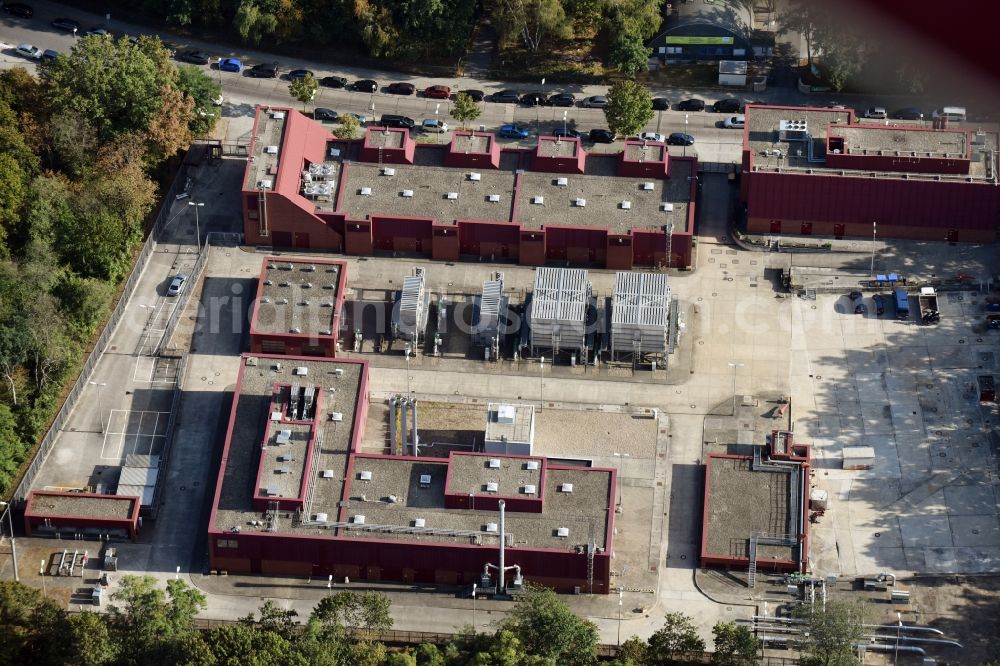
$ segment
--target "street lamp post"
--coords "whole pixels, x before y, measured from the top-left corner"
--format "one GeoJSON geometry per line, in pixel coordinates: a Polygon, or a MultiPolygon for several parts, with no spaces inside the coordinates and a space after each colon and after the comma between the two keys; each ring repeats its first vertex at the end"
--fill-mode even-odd
{"type": "Polygon", "coordinates": [[[618,480],[618,500],[617,504],[619,511],[622,503],[621,484],[621,476],[622,462],[623,458],[629,458],[630,454],[626,453],[614,452],[613,455],[616,459],[617,474],[618,480]]]}
{"type": "Polygon", "coordinates": [[[874,273],[874,266],[876,247],[877,226],[877,222],[873,220],[873,241],[872,245],[871,268],[871,274],[874,280],[875,271],[874,273]]]}
{"type": "Polygon", "coordinates": [[[564,109],[563,113],[564,131],[564,135],[566,135],[567,129],[567,117],[568,111],[564,109]]]}
{"type": "MultiPolygon", "coordinates": [[[[11,512],[12,506],[7,502],[0,501],[0,506],[5,507],[4,515],[6,516],[9,524],[11,537],[11,548],[13,564],[14,576],[15,582],[19,582],[19,577],[16,552],[16,546],[13,523],[13,518],[11,512]]],[[[3,516],[0,516],[0,534],[2,534],[2,530],[3,516]]]]}
{"type": "MultiPolygon", "coordinates": [[[[688,128],[689,114],[685,113],[684,121],[685,123],[685,135],[688,135],[688,128]]],[[[685,144],[683,147],[683,155],[686,156],[686,141],[685,139],[685,144]]]]}
{"type": "Polygon", "coordinates": [[[621,627],[622,617],[623,595],[623,587],[619,585],[618,592],[618,621],[617,640],[617,644],[620,648],[621,642],[621,627]]]}
{"type": "Polygon", "coordinates": [[[735,417],[737,413],[736,379],[737,368],[743,367],[746,364],[740,363],[728,362],[729,367],[733,368],[733,380],[732,384],[733,398],[733,416],[735,417]]]}
{"type": "Polygon", "coordinates": [[[100,417],[100,430],[101,434],[104,434],[105,430],[103,412],[103,407],[102,388],[106,386],[106,383],[99,383],[94,381],[90,381],[89,384],[97,387],[98,393],[98,397],[100,417]]]}
{"type": "Polygon", "coordinates": [[[473,617],[472,615],[473,623],[473,629],[475,633],[477,631],[476,618],[476,606],[477,588],[477,584],[473,583],[472,589],[473,611],[473,617]]]}
{"type": "Polygon", "coordinates": [[[198,252],[200,253],[201,248],[200,243],[200,231],[199,208],[205,205],[203,202],[199,202],[189,201],[187,205],[195,207],[196,223],[196,239],[198,252]]]}

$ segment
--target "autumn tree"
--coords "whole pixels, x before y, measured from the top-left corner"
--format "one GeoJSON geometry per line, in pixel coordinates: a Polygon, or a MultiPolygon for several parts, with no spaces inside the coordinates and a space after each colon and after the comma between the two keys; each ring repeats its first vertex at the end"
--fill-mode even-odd
{"type": "Polygon", "coordinates": [[[340,126],[334,130],[334,135],[341,139],[351,140],[356,138],[357,132],[360,124],[357,118],[353,114],[346,113],[339,116],[340,126]]]}
{"type": "Polygon", "coordinates": [[[457,94],[450,113],[451,116],[462,123],[463,130],[466,126],[467,121],[471,121],[476,119],[481,115],[481,110],[479,106],[468,94],[461,92],[457,94]]]}
{"type": "Polygon", "coordinates": [[[564,39],[572,37],[572,23],[567,17],[560,0],[497,0],[492,9],[493,24],[497,26],[503,38],[521,41],[528,50],[536,52],[547,39],[553,38],[564,39]]]}
{"type": "Polygon", "coordinates": [[[318,87],[318,83],[312,75],[309,74],[303,77],[299,78],[292,81],[289,86],[289,92],[292,97],[302,103],[304,111],[305,105],[314,99],[318,87]]]}

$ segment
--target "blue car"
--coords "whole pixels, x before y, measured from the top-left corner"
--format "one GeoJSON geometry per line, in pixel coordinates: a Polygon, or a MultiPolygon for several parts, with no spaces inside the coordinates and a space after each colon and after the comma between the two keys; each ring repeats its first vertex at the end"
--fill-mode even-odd
{"type": "Polygon", "coordinates": [[[235,58],[220,59],[219,65],[219,69],[223,71],[241,73],[244,67],[241,61],[235,58]]]}
{"type": "Polygon", "coordinates": [[[530,133],[528,128],[519,126],[514,124],[506,124],[501,127],[499,131],[499,136],[506,138],[523,139],[528,137],[530,133]]]}

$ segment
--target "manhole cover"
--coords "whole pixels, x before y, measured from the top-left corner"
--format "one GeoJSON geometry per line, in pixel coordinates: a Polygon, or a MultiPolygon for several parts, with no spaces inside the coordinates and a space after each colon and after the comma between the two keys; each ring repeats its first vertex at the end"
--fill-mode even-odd
{"type": "Polygon", "coordinates": [[[687,556],[682,554],[680,557],[681,560],[686,560],[687,558],[687,556]]]}
{"type": "Polygon", "coordinates": [[[878,538],[881,536],[881,533],[879,532],[875,532],[874,535],[877,539],[878,538]]]}
{"type": "Polygon", "coordinates": [[[959,344],[965,344],[966,341],[963,339],[959,339],[959,344]]]}
{"type": "Polygon", "coordinates": [[[972,534],[977,535],[979,534],[979,530],[977,529],[973,529],[971,530],[972,534]]]}
{"type": "Polygon", "coordinates": [[[714,291],[711,295],[714,297],[716,297],[718,294],[715,292],[714,291]]]}
{"type": "Polygon", "coordinates": [[[822,379],[822,375],[817,375],[816,374],[815,379],[820,380],[822,379]]]}
{"type": "Polygon", "coordinates": [[[690,407],[692,409],[696,409],[696,405],[695,404],[691,404],[690,407]]]}
{"type": "Polygon", "coordinates": [[[182,492],[186,490],[186,486],[182,485],[180,487],[180,491],[182,491],[182,492]]]}
{"type": "Polygon", "coordinates": [[[943,458],[947,457],[947,456],[946,452],[942,451],[938,453],[939,457],[943,458]]]}
{"type": "Polygon", "coordinates": [[[697,301],[699,301],[699,302],[703,300],[703,298],[698,296],[697,301]]]}

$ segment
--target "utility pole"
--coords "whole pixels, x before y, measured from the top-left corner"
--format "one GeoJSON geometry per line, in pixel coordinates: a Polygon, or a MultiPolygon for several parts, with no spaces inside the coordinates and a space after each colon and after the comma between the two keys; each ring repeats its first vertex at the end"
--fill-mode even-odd
{"type": "MultiPolygon", "coordinates": [[[[12,507],[10,503],[6,502],[0,501],[0,506],[5,507],[4,515],[6,516],[9,524],[11,536],[11,546],[13,565],[14,576],[15,582],[19,582],[19,577],[17,561],[15,535],[14,536],[13,518],[11,512],[12,507]]],[[[3,516],[0,516],[0,534],[2,534],[2,530],[3,516]]]]}
{"type": "Polygon", "coordinates": [[[623,595],[623,587],[619,585],[618,592],[618,621],[617,640],[617,644],[620,648],[621,642],[621,627],[622,617],[623,595]]]}
{"type": "Polygon", "coordinates": [[[198,203],[189,200],[188,205],[195,207],[196,221],[196,235],[197,249],[200,255],[201,248],[200,243],[200,227],[199,212],[199,208],[205,206],[204,202],[198,203]]]}
{"type": "Polygon", "coordinates": [[[736,384],[736,377],[737,369],[744,366],[746,364],[740,363],[731,362],[727,364],[733,368],[733,380],[732,384],[733,396],[733,416],[735,417],[737,414],[737,407],[736,384]]]}
{"type": "Polygon", "coordinates": [[[872,245],[871,268],[871,274],[874,278],[875,273],[874,270],[874,266],[876,247],[877,226],[877,222],[873,220],[873,240],[872,245]]]}
{"type": "Polygon", "coordinates": [[[88,381],[89,384],[97,387],[100,417],[100,431],[103,435],[105,431],[103,411],[102,387],[106,387],[106,383],[100,383],[93,381],[88,381]]]}

